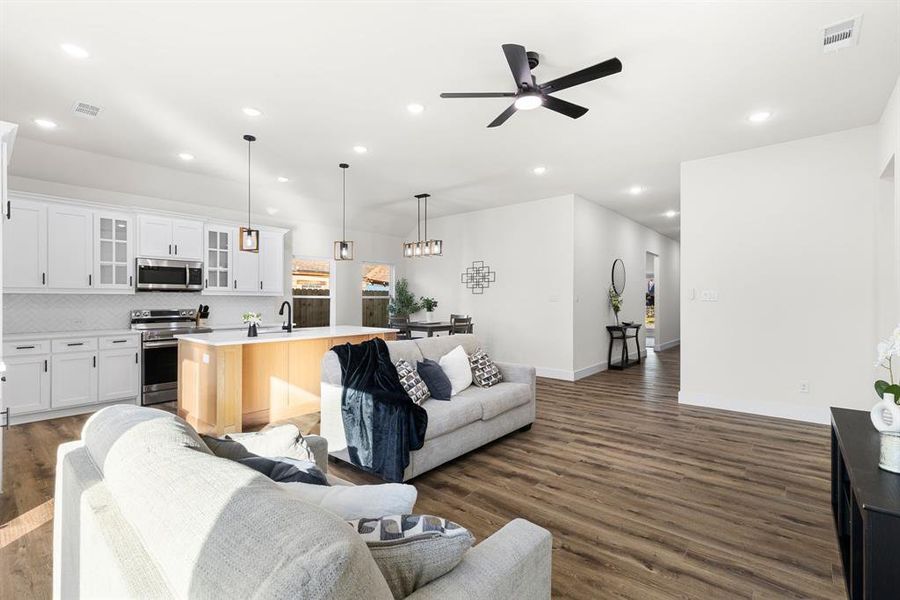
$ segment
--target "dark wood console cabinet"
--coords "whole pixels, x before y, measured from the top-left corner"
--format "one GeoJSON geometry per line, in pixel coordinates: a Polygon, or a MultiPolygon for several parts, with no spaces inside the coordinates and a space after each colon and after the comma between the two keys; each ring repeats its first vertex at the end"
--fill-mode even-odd
{"type": "Polygon", "coordinates": [[[878,467],[880,448],[880,436],[871,423],[868,412],[848,409],[832,408],[832,507],[848,596],[852,600],[897,600],[900,596],[900,475],[882,470],[878,467]]]}

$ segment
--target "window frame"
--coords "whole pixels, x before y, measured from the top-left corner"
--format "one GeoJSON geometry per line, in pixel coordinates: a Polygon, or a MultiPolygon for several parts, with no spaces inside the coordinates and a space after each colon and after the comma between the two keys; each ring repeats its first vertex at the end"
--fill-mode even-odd
{"type": "MultiPolygon", "coordinates": [[[[293,302],[295,298],[300,298],[329,299],[329,327],[335,323],[336,317],[335,287],[336,279],[336,261],[331,257],[303,255],[292,255],[291,260],[291,304],[293,309],[293,302]],[[329,293],[327,296],[323,295],[311,295],[295,294],[293,286],[293,260],[300,260],[324,262],[328,262],[329,268],[328,289],[329,293]]],[[[298,324],[298,328],[302,327],[298,324]]]]}
{"type": "MultiPolygon", "coordinates": [[[[366,265],[372,265],[387,266],[389,269],[388,302],[394,297],[396,280],[396,266],[393,262],[372,260],[363,260],[360,265],[360,274],[359,272],[360,284],[362,282],[366,265]]],[[[372,300],[382,298],[381,296],[367,296],[363,293],[367,291],[360,286],[360,293],[361,302],[360,307],[360,319],[365,313],[365,300],[372,300]]],[[[390,320],[390,313],[387,318],[390,320]]]]}

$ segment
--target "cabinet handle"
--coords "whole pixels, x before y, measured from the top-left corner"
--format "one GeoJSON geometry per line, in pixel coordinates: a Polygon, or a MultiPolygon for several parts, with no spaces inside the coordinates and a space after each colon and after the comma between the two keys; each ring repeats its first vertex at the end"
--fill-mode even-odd
{"type": "Polygon", "coordinates": [[[6,217],[8,220],[11,219],[11,201],[7,200],[6,213],[6,217]]]}
{"type": "Polygon", "coordinates": [[[93,367],[96,368],[97,364],[97,358],[95,354],[93,357],[93,367]]]}
{"type": "Polygon", "coordinates": [[[89,287],[92,287],[92,276],[90,273],[88,276],[89,287]]]}
{"type": "Polygon", "coordinates": [[[133,276],[129,276],[129,287],[132,287],[133,285],[133,276]]]}
{"type": "Polygon", "coordinates": [[[264,289],[263,288],[263,283],[264,282],[260,281],[260,290],[264,289]]]}
{"type": "Polygon", "coordinates": [[[48,370],[48,361],[46,358],[44,361],[44,372],[46,373],[48,370]]]}
{"type": "Polygon", "coordinates": [[[10,416],[9,409],[8,407],[3,409],[3,411],[0,411],[0,415],[3,415],[4,419],[4,422],[2,426],[3,429],[7,429],[9,428],[9,424],[10,416]]]}
{"type": "Polygon", "coordinates": [[[174,247],[175,251],[175,255],[179,254],[178,253],[178,246],[176,243],[174,247]]]}
{"type": "Polygon", "coordinates": [[[168,249],[168,254],[171,255],[172,253],[172,246],[173,245],[169,244],[168,249]]]}
{"type": "Polygon", "coordinates": [[[112,343],[123,343],[127,341],[128,340],[112,340],[112,343]]]}
{"type": "Polygon", "coordinates": [[[22,346],[16,346],[16,349],[19,350],[29,349],[33,349],[36,347],[33,345],[26,345],[22,346]]]}
{"type": "Polygon", "coordinates": [[[135,364],[138,364],[138,354],[139,353],[135,352],[135,364]]]}
{"type": "Polygon", "coordinates": [[[67,346],[71,347],[76,346],[80,346],[84,345],[84,342],[78,342],[74,343],[67,343],[67,346]]]}
{"type": "Polygon", "coordinates": [[[236,284],[237,284],[236,280],[234,280],[233,285],[233,289],[236,289],[236,284]]]}
{"type": "Polygon", "coordinates": [[[46,272],[42,273],[42,285],[46,285],[46,272]]]}

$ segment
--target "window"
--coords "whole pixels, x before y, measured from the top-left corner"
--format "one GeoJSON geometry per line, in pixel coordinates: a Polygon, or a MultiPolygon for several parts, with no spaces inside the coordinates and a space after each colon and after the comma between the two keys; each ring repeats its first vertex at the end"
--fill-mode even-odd
{"type": "Polygon", "coordinates": [[[326,326],[330,325],[331,297],[332,261],[325,259],[307,259],[294,257],[292,261],[292,278],[293,318],[297,327],[315,327],[326,326]]]}
{"type": "Polygon", "coordinates": [[[387,327],[389,322],[388,309],[393,281],[393,266],[386,264],[363,263],[362,268],[362,325],[372,327],[387,327]]]}

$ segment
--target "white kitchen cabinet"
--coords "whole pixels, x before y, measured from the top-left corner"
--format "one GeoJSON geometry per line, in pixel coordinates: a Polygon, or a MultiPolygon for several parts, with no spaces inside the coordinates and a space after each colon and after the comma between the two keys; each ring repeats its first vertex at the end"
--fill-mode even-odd
{"type": "Polygon", "coordinates": [[[120,399],[133,398],[139,395],[140,380],[139,361],[139,350],[135,348],[122,348],[124,349],[107,350],[99,351],[99,391],[98,402],[107,402],[120,399]]]}
{"type": "Polygon", "coordinates": [[[53,289],[90,289],[93,285],[93,212],[89,209],[72,205],[56,204],[48,206],[48,286],[53,289]]]}
{"type": "Polygon", "coordinates": [[[259,279],[259,253],[243,251],[236,249],[234,251],[234,273],[232,286],[232,290],[236,292],[243,293],[258,294],[260,290],[259,279]]]}
{"type": "Polygon", "coordinates": [[[131,217],[122,213],[94,212],[94,272],[93,279],[94,287],[101,289],[114,289],[129,290],[133,289],[134,250],[134,231],[131,217]]]}
{"type": "Polygon", "coordinates": [[[199,221],[179,219],[173,220],[173,246],[174,254],[178,259],[193,260],[203,260],[203,222],[199,221]]]}
{"type": "Polygon", "coordinates": [[[283,234],[279,232],[262,230],[260,234],[259,268],[260,288],[261,292],[268,295],[283,295],[285,273],[283,239],[283,234]]]}
{"type": "Polygon", "coordinates": [[[47,207],[45,203],[12,197],[8,201],[8,218],[3,218],[3,286],[6,291],[22,288],[40,289],[47,287],[47,207]]]}
{"type": "Polygon", "coordinates": [[[65,407],[96,403],[98,396],[98,379],[97,352],[66,352],[59,354],[52,354],[51,359],[51,407],[55,409],[65,407]]]}
{"type": "Polygon", "coordinates": [[[20,415],[48,410],[50,406],[50,400],[49,355],[13,356],[5,360],[6,368],[6,383],[4,384],[3,397],[4,406],[9,408],[11,418],[20,415]]]}
{"type": "Polygon", "coordinates": [[[233,246],[235,238],[235,229],[230,227],[210,225],[206,227],[205,236],[204,263],[205,267],[204,290],[210,292],[227,292],[232,290],[233,282],[233,246]]]}

